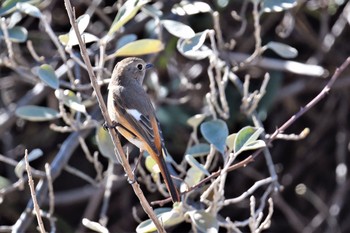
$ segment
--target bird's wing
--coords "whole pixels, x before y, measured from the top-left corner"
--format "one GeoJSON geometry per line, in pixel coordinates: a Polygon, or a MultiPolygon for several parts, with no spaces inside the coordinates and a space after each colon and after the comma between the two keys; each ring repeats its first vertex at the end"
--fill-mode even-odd
{"type": "Polygon", "coordinates": [[[159,123],[155,116],[153,107],[150,103],[148,96],[136,96],[144,100],[141,105],[138,100],[133,100],[132,97],[121,94],[118,99],[118,96],[114,96],[114,104],[117,109],[119,109],[120,115],[120,125],[138,138],[146,141],[150,145],[153,150],[161,152],[162,145],[164,140],[162,138],[159,123]]]}

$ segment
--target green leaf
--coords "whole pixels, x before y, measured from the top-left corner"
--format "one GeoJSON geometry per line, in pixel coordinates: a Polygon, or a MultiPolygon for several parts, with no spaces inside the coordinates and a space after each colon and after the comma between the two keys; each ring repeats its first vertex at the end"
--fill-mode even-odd
{"type": "Polygon", "coordinates": [[[296,6],[297,5],[297,1],[295,0],[264,0],[263,2],[262,0],[263,6],[263,12],[268,12],[266,13],[275,12],[279,12],[290,9],[296,6]]]}
{"type": "Polygon", "coordinates": [[[41,80],[49,86],[54,89],[58,89],[59,85],[59,81],[56,75],[54,69],[50,66],[52,65],[46,64],[42,64],[44,65],[41,65],[38,71],[38,75],[41,80]]]}
{"type": "Polygon", "coordinates": [[[177,21],[169,20],[162,20],[161,22],[168,32],[173,35],[180,38],[189,39],[195,36],[195,33],[192,28],[187,25],[177,21]]]}
{"type": "Polygon", "coordinates": [[[202,164],[199,163],[192,155],[188,154],[186,154],[185,157],[185,159],[188,163],[189,164],[193,167],[196,167],[198,169],[204,174],[208,176],[210,175],[209,173],[202,164]]]}
{"type": "Polygon", "coordinates": [[[186,150],[186,154],[189,154],[193,156],[193,157],[197,157],[207,155],[210,151],[210,145],[206,143],[200,143],[191,147],[186,150]]]}
{"type": "Polygon", "coordinates": [[[32,5],[26,2],[24,3],[18,3],[16,4],[16,8],[20,11],[24,13],[37,18],[41,18],[42,14],[39,9],[35,6],[32,5]]]}
{"type": "MultiPolygon", "coordinates": [[[[23,158],[16,166],[14,170],[16,175],[18,178],[22,178],[23,176],[23,174],[26,169],[25,159],[23,158]]],[[[38,149],[33,149],[28,155],[28,162],[30,162],[42,156],[43,155],[43,151],[42,150],[37,148],[38,149]]]]}
{"type": "Polygon", "coordinates": [[[16,116],[26,120],[33,121],[47,121],[59,118],[61,114],[54,109],[45,107],[29,105],[27,106],[23,106],[18,108],[15,112],[16,116]]]}
{"type": "Polygon", "coordinates": [[[205,118],[207,116],[204,114],[197,114],[191,117],[187,120],[187,124],[193,127],[194,129],[198,127],[199,123],[200,125],[205,118]]]}
{"type": "Polygon", "coordinates": [[[193,211],[189,211],[185,214],[189,216],[190,216],[191,221],[196,228],[198,232],[214,233],[218,232],[219,227],[218,220],[210,213],[206,212],[203,210],[195,210],[193,211]]]}
{"type": "Polygon", "coordinates": [[[200,129],[203,136],[207,141],[215,146],[217,150],[223,154],[224,154],[226,143],[226,139],[228,135],[228,130],[227,126],[225,122],[221,120],[213,120],[211,121],[205,122],[201,124],[200,129]]]}
{"type": "Polygon", "coordinates": [[[267,42],[266,47],[272,50],[280,56],[284,58],[294,58],[298,55],[298,51],[294,48],[288,45],[281,43],[272,41],[268,43],[267,42]]]}
{"type": "MultiPolygon", "coordinates": [[[[160,219],[160,220],[164,227],[169,227],[174,226],[184,221],[184,216],[181,212],[179,207],[175,207],[173,208],[162,208],[156,209],[153,211],[157,214],[157,218],[160,219]]],[[[136,229],[136,232],[139,233],[153,232],[157,231],[157,229],[152,220],[148,219],[140,223],[136,229]]]]}
{"type": "Polygon", "coordinates": [[[96,138],[97,145],[99,149],[99,150],[103,156],[109,159],[115,163],[120,163],[121,165],[121,159],[118,154],[119,153],[115,153],[115,148],[112,140],[108,131],[103,128],[103,127],[100,126],[96,128],[95,138],[96,138]]]}
{"type": "Polygon", "coordinates": [[[76,111],[83,112],[81,113],[86,113],[86,109],[84,105],[82,104],[80,99],[76,96],[74,92],[70,90],[65,90],[59,89],[55,91],[55,95],[57,98],[58,99],[62,101],[64,105],[76,111]]]}
{"type": "MultiPolygon", "coordinates": [[[[19,26],[14,27],[9,29],[8,30],[9,39],[13,42],[19,43],[21,42],[25,42],[27,40],[28,32],[26,28],[19,26]]],[[[0,38],[3,38],[4,36],[3,32],[0,28],[0,38]]]]}
{"type": "Polygon", "coordinates": [[[109,30],[108,35],[111,35],[117,31],[125,24],[134,17],[141,7],[151,1],[147,0],[127,0],[119,10],[109,30]]]}
{"type": "Polygon", "coordinates": [[[213,53],[211,49],[204,45],[205,40],[208,33],[208,29],[204,31],[199,33],[196,33],[194,37],[187,39],[180,38],[177,43],[177,48],[180,53],[185,56],[191,59],[199,60],[203,59],[207,57],[213,53]]]}
{"type": "Polygon", "coordinates": [[[145,160],[145,165],[148,171],[152,173],[152,174],[156,174],[160,173],[160,171],[159,167],[156,162],[151,156],[147,156],[145,160]]]}
{"type": "Polygon", "coordinates": [[[262,127],[257,129],[256,128],[249,126],[245,126],[247,127],[242,128],[237,134],[235,138],[234,145],[234,151],[235,155],[237,155],[242,152],[248,150],[250,150],[260,148],[266,146],[265,142],[261,140],[256,140],[263,131],[262,127]]]}
{"type": "Polygon", "coordinates": [[[143,55],[160,52],[164,47],[161,41],[156,39],[141,39],[127,44],[121,48],[116,51],[112,56],[138,56],[143,55]]]}
{"type": "MultiPolygon", "coordinates": [[[[90,33],[84,32],[88,26],[90,21],[90,16],[86,14],[83,14],[78,18],[76,22],[77,22],[78,29],[83,41],[85,44],[97,41],[100,39],[94,35],[90,33]]],[[[72,27],[69,32],[58,37],[60,41],[64,46],[68,46],[71,47],[79,44],[78,38],[77,37],[75,32],[72,27]]]]}

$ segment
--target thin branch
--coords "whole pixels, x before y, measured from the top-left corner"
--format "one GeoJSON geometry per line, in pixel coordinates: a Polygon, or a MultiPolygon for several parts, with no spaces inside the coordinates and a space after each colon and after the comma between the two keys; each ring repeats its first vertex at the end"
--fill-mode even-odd
{"type": "Polygon", "coordinates": [[[28,151],[26,148],[25,153],[25,157],[26,169],[28,176],[28,181],[30,189],[31,196],[33,201],[35,213],[38,222],[39,228],[41,233],[45,233],[46,232],[44,226],[40,212],[41,211],[37,200],[34,185],[35,187],[34,182],[32,177],[31,170],[29,165],[28,156],[28,151]]]}
{"type": "MultiPolygon", "coordinates": [[[[350,57],[348,57],[340,67],[336,69],[333,75],[327,84],[318,95],[311,100],[305,107],[300,109],[300,111],[295,114],[287,121],[281,126],[277,129],[275,131],[271,136],[269,142],[273,141],[277,136],[278,134],[282,133],[298,119],[324,98],[329,92],[334,83],[340,75],[350,64],[350,57]]],[[[258,151],[253,155],[257,155],[259,151],[258,151]]]]}
{"type": "MultiPolygon", "coordinates": [[[[72,27],[76,34],[78,40],[81,53],[84,61],[87,66],[91,84],[96,94],[100,109],[102,114],[108,125],[112,125],[111,119],[109,117],[106,106],[103,99],[96,77],[92,69],[90,60],[88,55],[86,49],[85,45],[81,37],[76,21],[75,15],[69,0],[65,0],[65,6],[69,17],[70,23],[72,27]]],[[[133,182],[132,185],[135,194],[137,195],[144,210],[160,232],[166,232],[162,224],[161,224],[153,210],[149,204],[137,182],[133,182]]],[[[113,142],[118,153],[122,161],[122,165],[124,169],[129,180],[135,180],[134,174],[126,157],[123,150],[119,139],[117,134],[115,130],[109,128],[109,132],[113,139],[113,142]]]]}

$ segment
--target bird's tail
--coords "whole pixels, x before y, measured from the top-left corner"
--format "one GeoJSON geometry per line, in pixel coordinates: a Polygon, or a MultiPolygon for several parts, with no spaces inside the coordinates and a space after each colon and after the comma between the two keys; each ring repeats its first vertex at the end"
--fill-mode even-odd
{"type": "MultiPolygon", "coordinates": [[[[172,179],[169,171],[167,167],[167,165],[165,161],[165,157],[162,155],[160,156],[156,156],[159,158],[159,162],[158,165],[162,175],[165,183],[169,192],[173,202],[180,202],[180,196],[176,186],[175,185],[172,179]]],[[[165,151],[163,149],[162,151],[165,155],[165,151]]]]}

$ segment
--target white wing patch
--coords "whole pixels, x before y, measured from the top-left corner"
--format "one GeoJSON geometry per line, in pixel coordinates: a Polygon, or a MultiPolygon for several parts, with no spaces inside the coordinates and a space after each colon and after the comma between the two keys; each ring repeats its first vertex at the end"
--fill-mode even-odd
{"type": "Polygon", "coordinates": [[[138,121],[142,120],[141,119],[141,115],[142,115],[138,110],[134,109],[126,109],[127,113],[131,115],[132,117],[138,121]]]}

